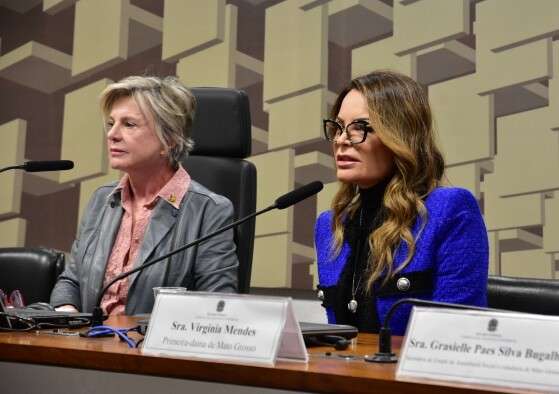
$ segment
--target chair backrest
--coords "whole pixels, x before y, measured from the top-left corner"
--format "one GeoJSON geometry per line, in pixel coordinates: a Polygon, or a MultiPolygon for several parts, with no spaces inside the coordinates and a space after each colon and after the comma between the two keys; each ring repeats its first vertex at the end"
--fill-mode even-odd
{"type": "MultiPolygon", "coordinates": [[[[243,91],[225,88],[193,88],[192,91],[197,101],[197,109],[192,130],[192,136],[195,145],[193,151],[182,163],[192,178],[209,189],[228,198],[232,203],[235,210],[235,220],[255,212],[256,206],[256,169],[253,164],[243,159],[251,154],[251,121],[248,96],[243,91]]],[[[238,292],[249,293],[255,228],[255,220],[252,219],[235,228],[235,239],[239,264],[239,276],[238,292]]]]}
{"type": "Polygon", "coordinates": [[[547,315],[559,315],[559,280],[522,278],[518,278],[499,276],[489,276],[487,292],[488,300],[488,306],[492,308],[547,315]]]}
{"type": "Polygon", "coordinates": [[[49,302],[51,292],[56,282],[58,275],[63,271],[65,259],[64,253],[52,249],[40,248],[0,248],[0,288],[8,294],[16,289],[20,290],[27,304],[38,302],[49,302]]]}

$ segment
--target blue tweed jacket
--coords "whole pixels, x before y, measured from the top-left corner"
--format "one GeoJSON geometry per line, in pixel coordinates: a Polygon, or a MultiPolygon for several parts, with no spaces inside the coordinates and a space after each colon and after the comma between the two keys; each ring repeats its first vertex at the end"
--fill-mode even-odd
{"type": "MultiPolygon", "coordinates": [[[[439,187],[431,192],[425,201],[426,208],[428,213],[425,226],[418,238],[420,223],[419,219],[414,225],[412,231],[416,240],[416,250],[411,262],[387,285],[380,289],[378,284],[375,289],[377,313],[381,324],[391,306],[399,299],[410,297],[430,300],[479,306],[486,306],[486,292],[488,269],[488,242],[486,229],[477,202],[471,193],[464,189],[449,187],[439,187]],[[400,291],[395,284],[400,277],[406,277],[412,284],[407,291],[400,291]],[[428,285],[414,285],[415,279],[428,285]]],[[[345,243],[337,256],[332,256],[332,211],[326,211],[319,216],[315,228],[315,239],[320,287],[336,286],[350,253],[350,247],[345,243]]],[[[395,335],[404,335],[412,305],[406,304],[399,307],[391,318],[390,327],[395,335]]],[[[395,268],[406,259],[408,245],[402,244],[397,249],[395,255],[395,268]]],[[[336,323],[332,308],[325,303],[329,323],[336,323]]]]}

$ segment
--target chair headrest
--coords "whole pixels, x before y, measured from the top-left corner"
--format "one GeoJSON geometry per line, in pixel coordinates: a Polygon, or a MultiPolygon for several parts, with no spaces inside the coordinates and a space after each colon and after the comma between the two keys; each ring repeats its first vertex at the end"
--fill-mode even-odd
{"type": "Polygon", "coordinates": [[[190,89],[197,100],[197,108],[192,129],[192,138],[194,142],[194,148],[190,155],[221,156],[239,158],[245,158],[251,155],[251,122],[248,96],[244,91],[228,88],[203,87],[190,89]]]}

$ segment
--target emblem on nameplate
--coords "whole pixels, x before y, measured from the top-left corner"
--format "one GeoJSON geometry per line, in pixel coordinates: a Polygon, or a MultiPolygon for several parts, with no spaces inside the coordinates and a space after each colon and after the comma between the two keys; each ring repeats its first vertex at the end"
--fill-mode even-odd
{"type": "Polygon", "coordinates": [[[223,311],[225,306],[225,302],[224,300],[220,300],[217,304],[216,310],[217,312],[221,312],[223,311]]]}

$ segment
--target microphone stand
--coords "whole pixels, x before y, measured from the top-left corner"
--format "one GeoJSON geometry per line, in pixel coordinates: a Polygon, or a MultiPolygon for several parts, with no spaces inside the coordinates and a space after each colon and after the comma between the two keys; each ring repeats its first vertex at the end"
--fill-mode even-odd
{"type": "Polygon", "coordinates": [[[295,204],[300,201],[317,193],[323,188],[323,183],[316,181],[308,184],[279,197],[273,204],[259,211],[255,212],[228,225],[218,229],[181,247],[131,270],[122,273],[114,278],[105,285],[99,294],[96,301],[92,316],[91,325],[96,326],[102,325],[104,318],[101,306],[102,299],[108,288],[116,282],[132,274],[142,270],[167,258],[181,251],[203,242],[212,237],[236,226],[256,216],[276,208],[281,210],[295,204]]]}
{"type": "Polygon", "coordinates": [[[11,166],[0,169],[0,173],[8,170],[15,169],[22,169],[25,167],[21,165],[17,165],[15,166],[11,166]]]}
{"type": "Polygon", "coordinates": [[[193,241],[183,246],[155,259],[133,269],[122,273],[114,278],[105,285],[99,294],[92,315],[91,326],[93,327],[101,325],[104,319],[103,311],[100,306],[104,295],[110,286],[111,286],[118,281],[132,274],[142,270],[167,258],[177,253],[203,242],[212,237],[230,229],[256,216],[271,210],[277,208],[277,204],[273,204],[268,207],[253,213],[226,226],[193,241]]]}
{"type": "Polygon", "coordinates": [[[391,319],[396,309],[401,305],[409,303],[413,305],[455,309],[471,310],[490,311],[501,311],[496,309],[459,304],[431,301],[412,298],[404,298],[394,303],[387,313],[379,332],[379,351],[372,356],[364,356],[365,361],[377,363],[394,363],[398,360],[396,356],[392,351],[391,346],[391,331],[389,325],[391,319]]]}

